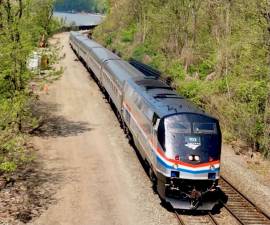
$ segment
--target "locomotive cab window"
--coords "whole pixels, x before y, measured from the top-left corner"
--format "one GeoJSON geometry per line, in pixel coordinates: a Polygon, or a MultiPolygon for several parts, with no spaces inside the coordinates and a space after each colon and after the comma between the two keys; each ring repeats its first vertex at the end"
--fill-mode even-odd
{"type": "Polygon", "coordinates": [[[193,132],[199,134],[216,134],[217,132],[217,127],[215,123],[193,123],[193,132]]]}
{"type": "Polygon", "coordinates": [[[170,132],[175,133],[191,133],[191,124],[187,122],[180,122],[172,124],[170,126],[170,132]]]}
{"type": "Polygon", "coordinates": [[[150,122],[153,116],[153,112],[149,106],[145,104],[143,108],[143,112],[146,117],[150,122]]]}
{"type": "Polygon", "coordinates": [[[159,116],[155,113],[154,113],[152,121],[154,129],[155,130],[157,131],[159,126],[160,120],[159,116]]]}
{"type": "Polygon", "coordinates": [[[164,151],[165,151],[169,154],[168,156],[174,157],[177,155],[181,155],[182,152],[181,152],[183,144],[183,138],[187,135],[191,135],[192,133],[192,125],[191,123],[187,121],[183,121],[181,117],[177,116],[172,116],[172,117],[164,119],[159,127],[158,138],[161,145],[164,151]]]}

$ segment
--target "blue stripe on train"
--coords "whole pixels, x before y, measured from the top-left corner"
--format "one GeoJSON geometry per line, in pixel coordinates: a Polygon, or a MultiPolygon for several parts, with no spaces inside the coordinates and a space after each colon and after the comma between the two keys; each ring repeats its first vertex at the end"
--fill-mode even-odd
{"type": "Polygon", "coordinates": [[[215,168],[215,170],[203,170],[195,171],[181,168],[175,169],[174,167],[170,166],[164,162],[157,156],[157,161],[163,166],[168,169],[175,170],[182,172],[184,172],[194,174],[212,173],[214,172],[216,173],[220,171],[220,168],[215,168]]]}

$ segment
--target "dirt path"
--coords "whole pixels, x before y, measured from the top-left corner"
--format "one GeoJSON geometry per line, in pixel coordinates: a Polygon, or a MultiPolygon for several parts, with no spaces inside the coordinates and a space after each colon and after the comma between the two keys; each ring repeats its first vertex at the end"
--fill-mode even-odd
{"type": "Polygon", "coordinates": [[[57,189],[55,204],[51,205],[40,217],[31,223],[37,225],[93,225],[97,224],[104,225],[108,224],[123,225],[177,224],[174,215],[160,205],[160,199],[153,192],[151,184],[134,151],[129,145],[123,133],[115,116],[97,86],[81,63],[77,61],[75,56],[68,44],[68,33],[56,35],[64,47],[63,52],[66,56],[61,63],[66,68],[62,78],[49,87],[49,94],[41,97],[48,113],[52,116],[49,120],[46,132],[39,137],[34,137],[34,143],[40,150],[41,160],[45,168],[59,177],[55,185],[57,189]]]}

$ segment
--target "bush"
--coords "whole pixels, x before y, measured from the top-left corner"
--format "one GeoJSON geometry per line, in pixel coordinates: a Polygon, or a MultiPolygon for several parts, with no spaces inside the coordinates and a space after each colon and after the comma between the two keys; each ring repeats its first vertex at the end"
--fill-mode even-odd
{"type": "Polygon", "coordinates": [[[109,46],[112,45],[113,41],[113,35],[111,34],[107,36],[106,35],[105,42],[105,46],[109,46]]]}
{"type": "Polygon", "coordinates": [[[194,74],[196,71],[199,75],[199,78],[202,80],[204,80],[207,76],[208,75],[213,72],[214,72],[214,68],[215,64],[210,60],[206,59],[208,60],[203,61],[199,64],[193,64],[189,66],[188,71],[190,74],[194,74]]]}
{"type": "Polygon", "coordinates": [[[133,58],[139,61],[143,61],[144,56],[149,53],[148,47],[147,44],[141,44],[136,47],[135,48],[132,55],[133,58]]]}
{"type": "Polygon", "coordinates": [[[184,80],[186,75],[184,74],[186,74],[184,68],[181,63],[177,61],[173,61],[170,65],[166,72],[172,76],[174,78],[172,79],[180,80],[184,80]]]}
{"type": "Polygon", "coordinates": [[[189,81],[185,81],[179,80],[177,84],[177,91],[182,95],[194,102],[195,104],[202,105],[200,96],[202,83],[200,83],[202,82],[197,80],[189,81]]]}
{"type": "Polygon", "coordinates": [[[3,172],[11,172],[15,171],[17,167],[21,165],[30,160],[29,156],[27,156],[26,145],[26,140],[24,136],[20,134],[15,135],[14,132],[6,130],[7,131],[1,131],[0,140],[0,171],[3,172]]]}
{"type": "Polygon", "coordinates": [[[17,166],[15,162],[2,162],[4,163],[0,163],[0,171],[7,172],[14,172],[17,168],[17,166]]]}
{"type": "Polygon", "coordinates": [[[134,38],[134,34],[136,33],[137,29],[136,30],[136,25],[132,24],[132,25],[127,28],[127,29],[122,31],[122,35],[121,40],[123,42],[133,42],[134,38]]]}

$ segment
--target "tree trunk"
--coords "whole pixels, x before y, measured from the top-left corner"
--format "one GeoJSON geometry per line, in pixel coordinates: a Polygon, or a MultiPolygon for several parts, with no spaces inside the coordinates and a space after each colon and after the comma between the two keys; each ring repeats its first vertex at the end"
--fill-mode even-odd
{"type": "Polygon", "coordinates": [[[230,21],[230,16],[231,4],[231,0],[228,0],[226,7],[226,17],[225,38],[225,71],[225,81],[226,79],[227,92],[229,99],[231,98],[230,87],[229,88],[228,77],[227,79],[228,75],[229,65],[228,61],[229,53],[229,39],[231,34],[230,21]]]}
{"type": "MultiPolygon", "coordinates": [[[[269,70],[268,79],[268,95],[266,99],[265,107],[264,120],[264,129],[263,144],[264,152],[265,156],[269,157],[270,155],[270,72],[269,70]]],[[[266,18],[267,24],[267,29],[266,34],[267,32],[266,39],[266,43],[268,51],[268,64],[270,68],[270,1],[268,0],[268,2],[266,6],[266,8],[263,13],[265,20],[266,18]]]]}
{"type": "MultiPolygon", "coordinates": [[[[266,100],[265,112],[264,119],[264,126],[265,124],[264,131],[263,142],[264,148],[264,152],[265,156],[270,156],[270,124],[270,90],[268,93],[268,98],[266,100]]],[[[270,85],[268,85],[268,89],[270,89],[270,85]]]]}

